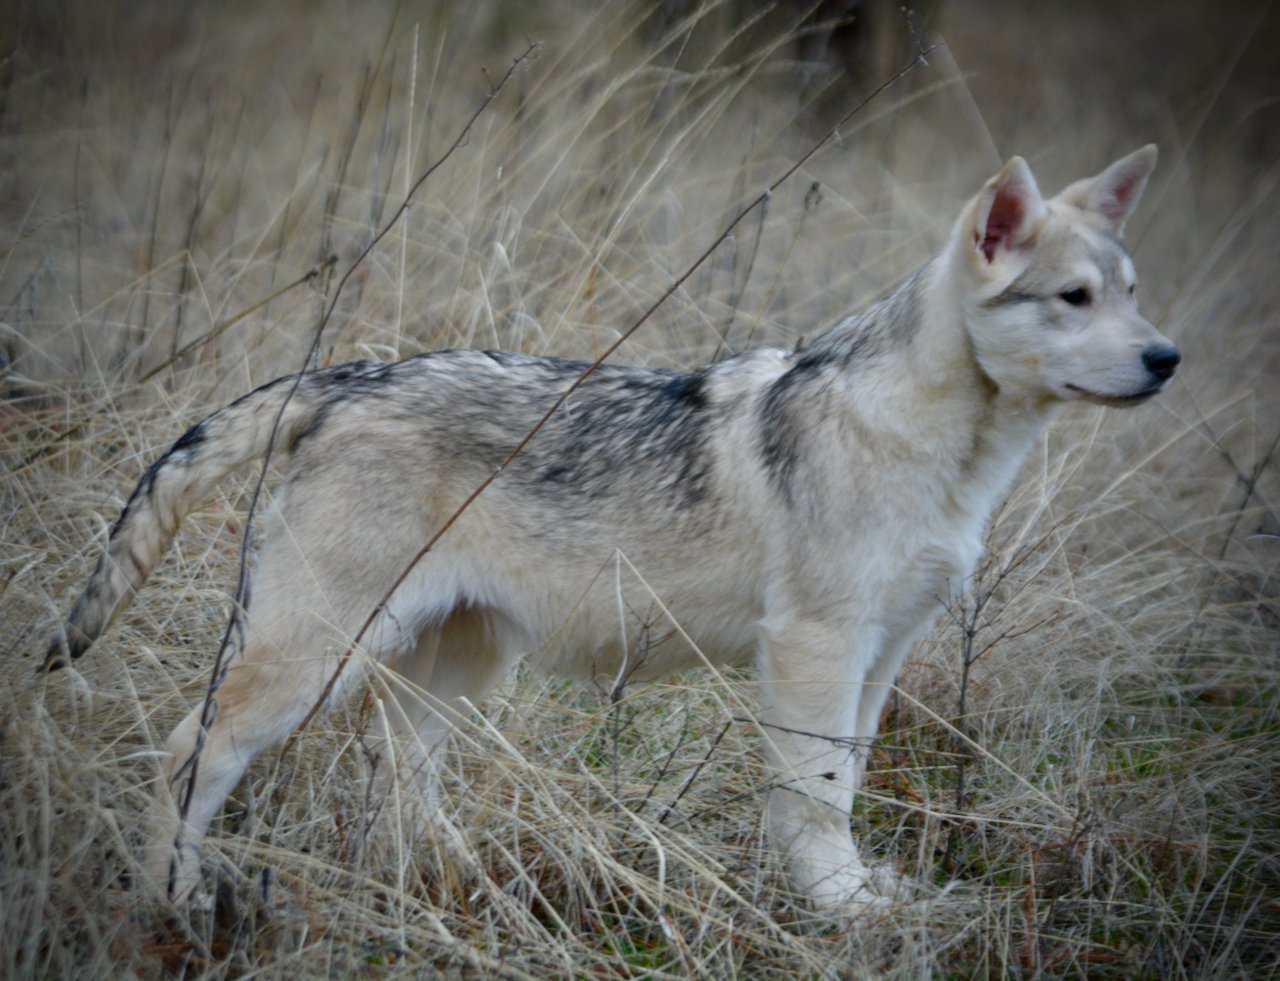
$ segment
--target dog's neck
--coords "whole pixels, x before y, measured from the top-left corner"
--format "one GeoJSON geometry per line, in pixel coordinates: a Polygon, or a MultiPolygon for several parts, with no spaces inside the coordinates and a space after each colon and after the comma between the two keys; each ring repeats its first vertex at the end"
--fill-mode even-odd
{"type": "Polygon", "coordinates": [[[1056,404],[1003,391],[979,365],[966,323],[962,290],[945,254],[925,265],[890,295],[832,328],[797,355],[844,364],[835,381],[853,430],[876,435],[862,444],[888,447],[886,465],[901,462],[928,467],[939,483],[947,485],[967,509],[989,510],[1006,492],[1021,464],[1053,416],[1056,404]]]}
{"type": "Polygon", "coordinates": [[[1005,389],[982,368],[966,318],[971,312],[964,280],[955,267],[963,258],[946,252],[930,264],[931,276],[925,292],[927,313],[912,352],[916,376],[927,380],[921,391],[949,385],[965,394],[954,400],[954,413],[947,422],[947,429],[955,434],[962,419],[968,439],[949,459],[954,460],[957,496],[972,498],[971,506],[988,513],[1004,497],[1031,449],[1041,437],[1061,404],[1055,400],[1005,389]]]}

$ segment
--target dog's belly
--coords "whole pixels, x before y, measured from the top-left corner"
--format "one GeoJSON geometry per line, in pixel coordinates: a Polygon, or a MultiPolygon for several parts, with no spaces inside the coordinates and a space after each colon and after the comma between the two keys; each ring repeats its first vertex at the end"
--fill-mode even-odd
{"type": "Polygon", "coordinates": [[[729,595],[704,583],[702,590],[667,590],[646,586],[619,589],[593,588],[571,614],[543,632],[544,639],[530,660],[537,669],[593,680],[623,675],[635,680],[650,680],[701,666],[749,663],[756,649],[759,612],[740,595],[729,595]]]}
{"type": "Polygon", "coordinates": [[[743,521],[701,522],[695,514],[678,521],[665,514],[633,513],[608,522],[568,515],[548,515],[536,522],[517,520],[519,502],[497,497],[457,527],[455,536],[425,560],[419,581],[433,608],[444,611],[459,603],[490,612],[501,629],[492,634],[507,660],[524,655],[534,668],[596,680],[624,673],[638,680],[664,676],[693,667],[750,660],[756,645],[762,571],[757,542],[741,531],[743,521]]]}

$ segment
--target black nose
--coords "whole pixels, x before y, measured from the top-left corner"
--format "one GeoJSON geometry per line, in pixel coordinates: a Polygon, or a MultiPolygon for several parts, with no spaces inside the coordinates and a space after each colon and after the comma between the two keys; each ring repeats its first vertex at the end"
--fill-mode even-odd
{"type": "Polygon", "coordinates": [[[1144,365],[1151,374],[1161,381],[1169,379],[1174,373],[1177,366],[1181,360],[1181,355],[1177,348],[1170,345],[1152,346],[1143,351],[1142,358],[1144,365]]]}

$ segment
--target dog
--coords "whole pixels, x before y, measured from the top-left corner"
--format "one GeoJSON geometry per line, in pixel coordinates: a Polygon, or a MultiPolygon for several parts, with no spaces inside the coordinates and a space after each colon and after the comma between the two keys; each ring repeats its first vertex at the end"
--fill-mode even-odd
{"type": "Polygon", "coordinates": [[[131,599],[193,508],[224,475],[269,453],[287,458],[258,559],[248,636],[217,691],[213,722],[195,710],[170,735],[145,866],[151,886],[175,900],[189,899],[201,884],[198,843],[253,756],[284,739],[326,695],[332,703],[386,664],[426,695],[396,706],[401,764],[431,801],[440,749],[460,711],[502,680],[520,660],[582,676],[654,677],[699,664],[752,661],[760,675],[770,837],[796,890],[822,911],[890,903],[894,888],[863,860],[850,832],[850,815],[883,705],[909,650],[976,566],[990,517],[1057,408],[1071,402],[1135,406],[1165,388],[1180,361],[1180,351],[1137,312],[1134,268],[1120,237],[1157,161],[1148,145],[1046,200],[1026,162],[1016,156],[964,207],[943,250],[890,295],[793,351],[754,349],[689,372],[599,365],[516,457],[502,462],[588,365],[572,361],[480,350],[433,351],[396,363],[361,361],[275,380],[194,425],[144,474],[111,532],[104,554],[46,655],[49,670],[83,654],[131,599]],[[654,609],[680,629],[661,643],[641,646],[654,609]],[[415,565],[420,547],[489,478],[493,480],[415,565]]]}

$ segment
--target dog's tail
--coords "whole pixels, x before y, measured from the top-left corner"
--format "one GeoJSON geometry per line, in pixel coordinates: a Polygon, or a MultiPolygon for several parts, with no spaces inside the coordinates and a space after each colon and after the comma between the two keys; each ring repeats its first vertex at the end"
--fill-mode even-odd
{"type": "Polygon", "coordinates": [[[71,610],[64,628],[52,638],[41,670],[53,671],[84,654],[129,602],[170,545],[183,519],[208,495],[219,480],[232,471],[265,455],[270,442],[278,451],[289,451],[301,432],[315,419],[323,404],[308,375],[299,386],[295,375],[265,385],[191,427],[142,477],[111,532],[103,555],[71,610]]]}

